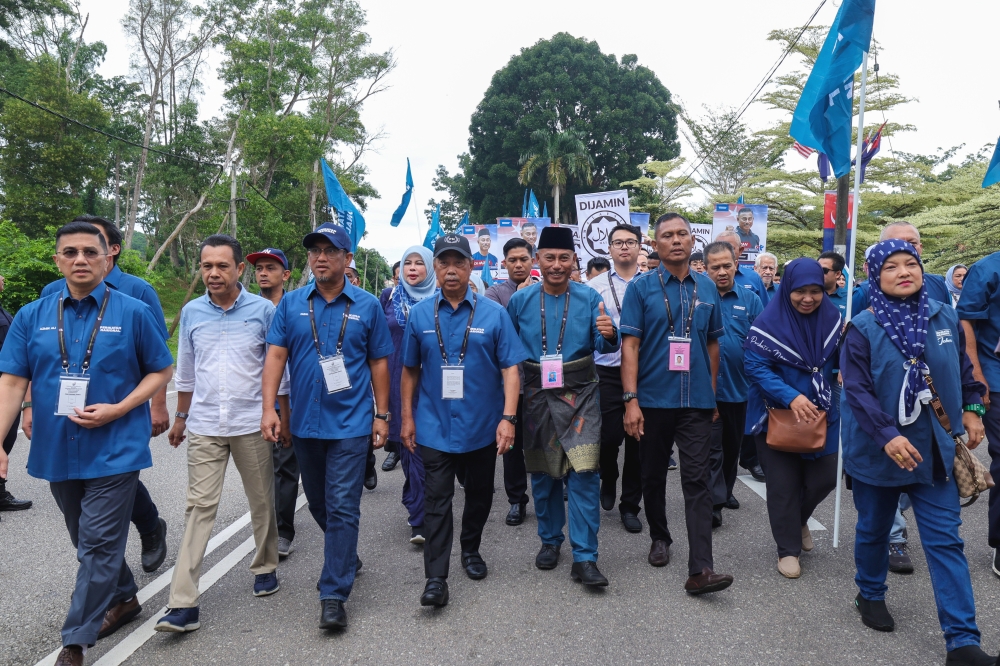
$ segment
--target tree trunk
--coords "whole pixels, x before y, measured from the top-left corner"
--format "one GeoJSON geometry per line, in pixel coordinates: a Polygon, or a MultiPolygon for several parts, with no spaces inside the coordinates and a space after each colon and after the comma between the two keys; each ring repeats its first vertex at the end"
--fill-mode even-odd
{"type": "Polygon", "coordinates": [[[149,150],[157,104],[159,94],[162,70],[162,50],[158,67],[160,68],[154,76],[154,86],[151,94],[150,105],[147,113],[143,144],[137,168],[134,191],[129,211],[123,242],[125,248],[130,250],[132,242],[137,216],[137,211],[140,200],[143,178],[149,150]]]}
{"type": "Polygon", "coordinates": [[[115,197],[114,201],[115,207],[115,216],[114,220],[116,228],[120,228],[120,168],[121,160],[120,155],[116,153],[115,174],[115,197]]]}
{"type": "Polygon", "coordinates": [[[318,186],[319,160],[315,160],[313,168],[313,177],[311,185],[310,200],[309,216],[311,228],[315,230],[318,225],[316,207],[319,187],[318,186]]]}
{"type": "Polygon", "coordinates": [[[554,204],[554,222],[558,224],[560,223],[559,212],[559,208],[560,194],[558,186],[553,188],[554,204]]]}
{"type": "Polygon", "coordinates": [[[834,250],[840,252],[846,259],[847,251],[846,253],[847,226],[850,208],[849,207],[851,183],[851,177],[849,173],[837,179],[837,191],[836,212],[834,242],[834,250]]]}

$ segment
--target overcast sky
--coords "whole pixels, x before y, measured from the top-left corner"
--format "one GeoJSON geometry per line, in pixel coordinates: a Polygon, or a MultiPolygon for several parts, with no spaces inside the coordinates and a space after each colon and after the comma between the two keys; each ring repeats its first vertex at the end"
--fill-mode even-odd
{"type": "MultiPolygon", "coordinates": [[[[377,248],[391,263],[399,258],[406,247],[423,239],[423,207],[434,193],[430,184],[439,163],[454,171],[458,154],[468,150],[469,119],[495,72],[523,49],[560,31],[597,41],[605,54],[637,54],[639,63],[653,70],[665,86],[694,114],[703,106],[739,106],[780,55],[779,45],[765,40],[770,29],[799,27],[812,13],[819,0],[622,2],[523,0],[496,2],[444,0],[359,0],[368,14],[368,30],[376,50],[394,49],[399,64],[387,81],[392,88],[369,101],[361,117],[371,132],[381,128],[387,137],[365,160],[370,179],[383,198],[371,201],[365,214],[369,235],[363,245],[377,248]],[[403,192],[407,156],[411,162],[415,186],[412,207],[398,230],[387,223],[403,192]]],[[[916,125],[919,131],[895,136],[892,142],[897,151],[926,153],[964,143],[968,152],[995,141],[1000,133],[1000,76],[997,72],[997,26],[1000,22],[1000,3],[995,0],[877,0],[874,35],[883,48],[879,56],[881,71],[900,75],[903,94],[919,100],[896,109],[889,120],[916,125]]],[[[86,38],[105,41],[109,53],[101,72],[107,76],[127,73],[128,53],[119,24],[128,0],[82,0],[83,10],[91,15],[86,38]]],[[[214,70],[204,77],[207,91],[201,107],[205,118],[217,114],[221,100],[214,70]]],[[[753,128],[762,128],[776,118],[761,105],[754,105],[745,117],[753,128]]],[[[833,0],[828,0],[813,24],[829,25],[837,12],[833,0]]],[[[786,163],[791,168],[814,166],[791,152],[786,163]]],[[[789,57],[777,74],[799,68],[789,57]]],[[[694,157],[685,143],[682,155],[694,157]]]]}

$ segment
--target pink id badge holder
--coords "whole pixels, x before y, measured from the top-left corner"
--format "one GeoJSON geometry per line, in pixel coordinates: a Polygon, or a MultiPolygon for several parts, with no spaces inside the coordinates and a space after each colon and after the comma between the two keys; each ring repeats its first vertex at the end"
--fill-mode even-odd
{"type": "Polygon", "coordinates": [[[558,388],[562,388],[564,384],[563,375],[563,358],[561,354],[540,356],[542,388],[547,389],[558,388]]]}
{"type": "Polygon", "coordinates": [[[690,368],[691,338],[677,337],[672,336],[668,338],[669,344],[668,370],[672,371],[689,372],[690,368]]]}

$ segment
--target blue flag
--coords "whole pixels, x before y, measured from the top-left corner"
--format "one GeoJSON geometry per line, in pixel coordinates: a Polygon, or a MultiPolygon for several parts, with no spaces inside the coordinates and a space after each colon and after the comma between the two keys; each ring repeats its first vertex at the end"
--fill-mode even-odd
{"type": "Polygon", "coordinates": [[[352,251],[356,251],[359,242],[365,231],[365,221],[360,212],[349,198],[334,173],[325,160],[321,159],[322,169],[329,206],[336,211],[335,221],[345,228],[352,241],[352,251]]]}
{"type": "Polygon", "coordinates": [[[526,187],[524,194],[522,208],[522,217],[527,217],[528,215],[527,210],[528,212],[528,190],[526,187]]]}
{"type": "Polygon", "coordinates": [[[409,159],[407,159],[406,189],[402,197],[401,203],[391,217],[391,226],[396,227],[400,224],[409,204],[412,192],[414,186],[411,174],[409,159]]]}
{"type": "Polygon", "coordinates": [[[492,274],[490,269],[489,260],[485,260],[483,265],[481,273],[481,278],[486,288],[493,286],[492,274]]]}
{"type": "Polygon", "coordinates": [[[830,177],[830,162],[827,156],[823,153],[818,153],[818,168],[819,174],[824,183],[830,177]]]}
{"type": "Polygon", "coordinates": [[[849,173],[851,165],[851,139],[853,114],[854,74],[862,63],[863,55],[870,47],[875,6],[875,0],[844,0],[810,74],[795,111],[789,133],[801,144],[826,154],[837,178],[849,173]]]}
{"type": "Polygon", "coordinates": [[[459,223],[458,228],[461,228],[468,224],[469,224],[469,213],[467,210],[463,215],[459,223]]]}
{"type": "Polygon", "coordinates": [[[744,204],[744,195],[742,194],[738,195],[737,204],[741,204],[740,205],[744,204]]]}
{"type": "Polygon", "coordinates": [[[547,201],[543,201],[543,207],[541,216],[542,218],[546,218],[548,217],[547,208],[547,201]]]}
{"type": "Polygon", "coordinates": [[[438,204],[432,215],[430,227],[424,239],[423,246],[433,251],[436,240],[443,235],[440,225],[440,204],[438,204]]]}
{"type": "Polygon", "coordinates": [[[532,190],[530,191],[530,195],[527,208],[527,213],[524,217],[535,218],[539,217],[540,210],[537,198],[532,190]]]}
{"type": "Polygon", "coordinates": [[[1000,182],[1000,139],[999,139],[986,174],[982,185],[983,189],[999,182],[1000,182]]]}

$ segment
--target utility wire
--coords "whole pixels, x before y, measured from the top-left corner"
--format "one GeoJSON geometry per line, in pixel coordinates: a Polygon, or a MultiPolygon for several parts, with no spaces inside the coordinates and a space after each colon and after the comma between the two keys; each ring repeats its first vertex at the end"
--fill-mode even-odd
{"type": "Polygon", "coordinates": [[[280,208],[273,203],[251,183],[248,181],[242,181],[252,190],[257,194],[270,206],[283,215],[293,217],[309,218],[309,214],[304,214],[290,213],[280,208]]]}

